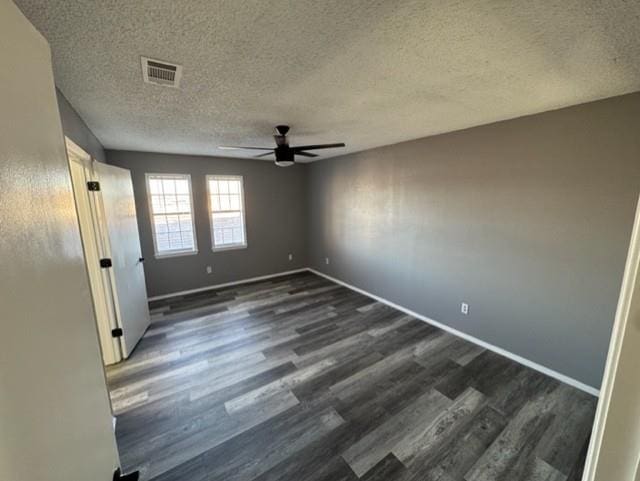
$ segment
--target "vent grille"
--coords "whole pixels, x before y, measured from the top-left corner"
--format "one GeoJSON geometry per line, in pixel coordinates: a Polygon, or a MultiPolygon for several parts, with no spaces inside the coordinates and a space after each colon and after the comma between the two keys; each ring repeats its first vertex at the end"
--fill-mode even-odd
{"type": "Polygon", "coordinates": [[[177,88],[180,83],[182,72],[182,66],[144,57],[141,58],[143,77],[144,81],[147,83],[177,88]]]}

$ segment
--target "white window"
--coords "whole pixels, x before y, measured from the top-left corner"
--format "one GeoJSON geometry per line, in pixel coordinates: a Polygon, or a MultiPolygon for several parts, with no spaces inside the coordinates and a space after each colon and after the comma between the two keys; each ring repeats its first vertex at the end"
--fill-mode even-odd
{"type": "Polygon", "coordinates": [[[190,175],[170,174],[146,174],[147,188],[150,210],[155,252],[156,257],[191,254],[197,253],[193,215],[193,203],[191,191],[191,180],[190,175]]]}
{"type": "Polygon", "coordinates": [[[244,205],[243,180],[241,176],[210,176],[206,177],[209,196],[209,204],[211,217],[212,239],[213,250],[247,247],[246,237],[244,205]]]}

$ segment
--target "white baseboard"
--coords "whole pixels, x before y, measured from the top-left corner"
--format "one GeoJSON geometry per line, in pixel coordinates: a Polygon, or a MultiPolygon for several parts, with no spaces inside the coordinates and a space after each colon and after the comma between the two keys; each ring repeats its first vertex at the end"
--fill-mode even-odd
{"type": "Polygon", "coordinates": [[[376,295],[338,279],[311,268],[308,268],[309,271],[362,294],[396,309],[466,340],[542,373],[594,396],[599,396],[599,390],[563,374],[515,354],[497,346],[488,343],[451,327],[429,318],[409,309],[376,295]]]}
{"type": "Polygon", "coordinates": [[[239,285],[264,280],[281,276],[293,274],[308,271],[308,268],[301,268],[293,270],[280,272],[251,278],[247,278],[235,281],[188,290],[161,295],[148,298],[148,301],[152,301],[196,293],[220,288],[230,286],[239,285]]]}

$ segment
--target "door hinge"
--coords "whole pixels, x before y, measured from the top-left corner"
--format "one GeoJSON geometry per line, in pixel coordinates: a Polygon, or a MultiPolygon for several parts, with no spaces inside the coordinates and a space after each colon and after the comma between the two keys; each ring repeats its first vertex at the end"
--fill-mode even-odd
{"type": "Polygon", "coordinates": [[[121,337],[123,336],[123,332],[122,328],[114,328],[116,329],[112,329],[111,334],[112,332],[112,337],[117,338],[121,337]]]}
{"type": "Polygon", "coordinates": [[[89,191],[100,191],[100,183],[97,181],[88,181],[87,183],[87,187],[89,191]]]}
{"type": "Polygon", "coordinates": [[[112,267],[112,260],[109,258],[104,258],[100,259],[100,267],[103,268],[108,268],[112,267]]]}
{"type": "Polygon", "coordinates": [[[138,481],[139,477],[139,471],[137,471],[124,475],[121,472],[120,468],[118,468],[114,473],[113,477],[113,481],[138,481]]]}

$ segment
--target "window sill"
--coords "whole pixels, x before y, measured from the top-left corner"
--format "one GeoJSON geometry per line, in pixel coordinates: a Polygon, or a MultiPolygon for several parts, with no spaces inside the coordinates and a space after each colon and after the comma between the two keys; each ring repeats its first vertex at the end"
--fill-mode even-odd
{"type": "Polygon", "coordinates": [[[157,259],[159,259],[177,257],[193,255],[199,254],[197,250],[193,251],[176,252],[166,253],[161,253],[159,254],[157,253],[153,256],[157,259]]]}
{"type": "Polygon", "coordinates": [[[212,250],[214,252],[233,250],[245,249],[249,246],[247,244],[244,244],[240,245],[233,245],[222,247],[213,247],[212,250]]]}

